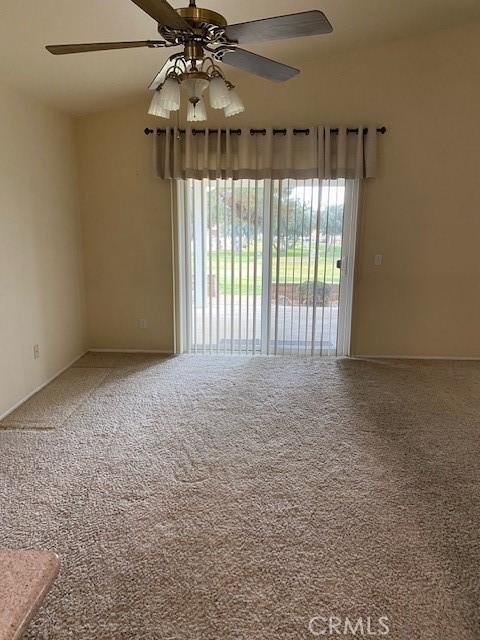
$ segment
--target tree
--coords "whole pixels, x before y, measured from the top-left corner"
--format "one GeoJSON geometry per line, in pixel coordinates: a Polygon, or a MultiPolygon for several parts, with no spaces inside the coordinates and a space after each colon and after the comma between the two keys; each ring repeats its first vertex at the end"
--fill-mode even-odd
{"type": "MultiPolygon", "coordinates": [[[[253,240],[256,230],[257,238],[262,238],[264,208],[265,186],[264,182],[244,179],[232,181],[212,181],[208,183],[208,193],[210,217],[210,227],[218,227],[220,240],[228,239],[232,247],[239,249],[248,243],[248,239],[253,240]]],[[[294,179],[272,182],[271,205],[271,230],[274,251],[287,251],[316,231],[317,219],[317,208],[308,196],[313,194],[303,193],[294,179]]],[[[329,245],[334,236],[341,234],[343,222],[343,203],[323,208],[320,212],[320,233],[326,237],[329,245]]]]}

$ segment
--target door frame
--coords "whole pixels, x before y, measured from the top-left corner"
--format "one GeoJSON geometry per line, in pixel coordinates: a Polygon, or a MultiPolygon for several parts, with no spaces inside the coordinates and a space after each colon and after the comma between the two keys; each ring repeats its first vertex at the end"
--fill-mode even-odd
{"type": "Polygon", "coordinates": [[[358,216],[361,187],[361,180],[346,180],[344,212],[342,235],[341,273],[337,325],[337,348],[336,353],[337,357],[349,357],[351,353],[351,333],[353,301],[355,274],[358,216]]]}
{"type": "MultiPolygon", "coordinates": [[[[186,217],[187,193],[187,180],[171,180],[171,191],[172,250],[174,346],[174,354],[190,352],[189,338],[192,319],[185,293],[189,274],[190,256],[185,256],[181,248],[186,246],[187,221],[186,217]]],[[[338,310],[336,357],[349,357],[351,353],[352,313],[354,289],[358,219],[362,185],[360,180],[346,179],[345,184],[345,198],[342,236],[341,271],[338,310]]],[[[264,215],[264,223],[269,231],[271,220],[271,183],[268,187],[268,215],[264,215]]],[[[262,351],[269,353],[269,343],[266,332],[262,330],[262,351]]],[[[263,322],[270,323],[270,304],[266,309],[262,309],[263,322]]],[[[271,258],[269,254],[269,259],[263,262],[269,265],[271,258]]],[[[272,285],[267,277],[268,287],[272,285]]],[[[264,298],[270,300],[270,294],[264,298]]]]}

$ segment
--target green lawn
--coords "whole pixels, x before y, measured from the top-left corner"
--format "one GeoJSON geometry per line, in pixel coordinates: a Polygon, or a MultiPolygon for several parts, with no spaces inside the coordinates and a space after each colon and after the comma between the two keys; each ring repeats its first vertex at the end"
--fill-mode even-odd
{"type": "MultiPolygon", "coordinates": [[[[255,267],[254,254],[254,247],[252,242],[249,251],[248,247],[243,247],[241,257],[239,252],[235,251],[233,257],[233,292],[232,288],[232,252],[228,250],[218,252],[219,268],[219,294],[249,294],[261,295],[262,263],[262,254],[261,245],[257,249],[257,282],[256,291],[254,291],[254,271],[255,267]]],[[[302,244],[298,244],[286,251],[281,252],[279,263],[279,283],[300,283],[309,281],[313,283],[315,263],[314,247],[309,255],[308,246],[304,245],[302,262],[302,244]]],[[[341,258],[341,247],[332,245],[327,248],[325,244],[320,244],[318,259],[318,278],[319,282],[338,283],[340,278],[340,271],[336,267],[336,261],[341,258]]],[[[272,280],[276,283],[277,271],[277,257],[275,253],[272,257],[272,280]]],[[[211,274],[217,274],[217,254],[215,251],[212,255],[211,274]]],[[[209,256],[207,252],[207,271],[209,271],[209,256]]]]}

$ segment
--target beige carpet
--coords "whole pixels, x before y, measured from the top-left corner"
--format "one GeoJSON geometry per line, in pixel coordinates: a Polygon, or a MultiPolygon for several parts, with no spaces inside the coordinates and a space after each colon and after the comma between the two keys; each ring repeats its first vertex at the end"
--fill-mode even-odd
{"type": "Polygon", "coordinates": [[[0,538],[2,546],[52,548],[61,555],[62,574],[25,638],[48,640],[251,640],[313,638],[308,623],[315,616],[357,619],[388,617],[391,638],[398,640],[480,639],[480,363],[443,362],[384,362],[190,356],[166,359],[88,354],[75,368],[88,378],[88,369],[102,371],[103,378],[60,422],[54,418],[59,398],[50,404],[56,429],[39,431],[17,429],[0,431],[0,538]]]}
{"type": "Polygon", "coordinates": [[[80,367],[76,365],[60,375],[39,393],[33,396],[0,422],[0,429],[32,429],[37,430],[58,428],[66,421],[79,405],[86,401],[89,396],[103,381],[110,371],[105,368],[94,368],[80,367]]]}

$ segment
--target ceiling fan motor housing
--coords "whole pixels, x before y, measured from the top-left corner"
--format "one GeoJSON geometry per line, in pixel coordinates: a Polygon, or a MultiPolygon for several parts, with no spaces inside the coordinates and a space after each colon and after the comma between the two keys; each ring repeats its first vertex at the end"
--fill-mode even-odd
{"type": "Polygon", "coordinates": [[[184,55],[185,59],[190,61],[203,60],[204,56],[204,44],[212,40],[213,33],[216,37],[218,31],[222,32],[227,25],[225,17],[218,13],[208,9],[196,7],[193,1],[189,7],[179,8],[174,11],[189,25],[190,30],[180,31],[182,30],[165,31],[165,26],[161,24],[158,25],[158,30],[165,39],[173,43],[184,46],[184,55]]]}
{"type": "Polygon", "coordinates": [[[205,25],[209,25],[223,28],[227,26],[227,20],[220,14],[211,10],[194,6],[188,6],[190,7],[176,9],[176,12],[194,29],[202,29],[205,25]]]}
{"type": "Polygon", "coordinates": [[[207,33],[212,30],[222,30],[227,26],[227,22],[224,16],[214,11],[208,9],[196,7],[193,1],[189,7],[179,8],[175,10],[184,21],[190,26],[191,31],[178,32],[178,30],[171,33],[166,33],[164,25],[159,24],[158,29],[162,36],[171,41],[184,46],[184,55],[185,59],[190,61],[201,60],[205,57],[203,45],[209,39],[207,33]]]}

